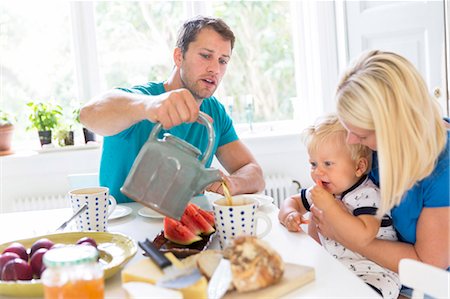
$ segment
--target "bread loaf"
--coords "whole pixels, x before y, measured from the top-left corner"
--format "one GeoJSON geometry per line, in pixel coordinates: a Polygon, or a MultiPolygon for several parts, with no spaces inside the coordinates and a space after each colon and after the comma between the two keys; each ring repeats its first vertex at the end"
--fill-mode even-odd
{"type": "Polygon", "coordinates": [[[232,244],[224,252],[224,256],[230,260],[231,266],[233,286],[240,292],[244,292],[263,288],[273,284],[279,281],[283,275],[284,271],[284,264],[279,254],[275,251],[265,242],[255,237],[249,236],[241,236],[236,238],[232,244]]]}

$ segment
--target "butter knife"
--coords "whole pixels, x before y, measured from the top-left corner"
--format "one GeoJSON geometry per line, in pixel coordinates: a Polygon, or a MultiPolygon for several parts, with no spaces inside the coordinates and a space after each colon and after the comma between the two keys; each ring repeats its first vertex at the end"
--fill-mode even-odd
{"type": "Polygon", "coordinates": [[[162,278],[157,281],[156,285],[167,288],[177,289],[184,288],[193,284],[199,280],[202,276],[199,271],[196,267],[178,268],[172,264],[172,262],[161,252],[155,246],[150,240],[147,239],[143,242],[138,242],[139,245],[144,251],[156,264],[161,270],[165,274],[162,278]]]}
{"type": "Polygon", "coordinates": [[[80,214],[87,208],[88,204],[87,202],[77,210],[69,219],[59,226],[56,230],[57,231],[65,229],[68,224],[76,217],[80,214]]]}
{"type": "Polygon", "coordinates": [[[232,280],[231,265],[229,259],[222,258],[219,263],[212,276],[208,284],[208,299],[218,299],[222,298],[227,291],[229,287],[232,280]]]}

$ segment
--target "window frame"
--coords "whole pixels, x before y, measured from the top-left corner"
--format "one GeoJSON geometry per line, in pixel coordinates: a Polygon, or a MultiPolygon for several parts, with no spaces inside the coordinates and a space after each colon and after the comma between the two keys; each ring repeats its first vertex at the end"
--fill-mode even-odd
{"type": "MultiPolygon", "coordinates": [[[[334,111],[334,101],[333,96],[339,72],[339,53],[336,26],[336,9],[334,1],[290,1],[291,11],[295,14],[293,20],[294,53],[297,95],[298,101],[295,105],[299,111],[294,113],[294,120],[257,123],[251,125],[243,123],[235,124],[238,134],[256,133],[263,136],[268,132],[289,130],[296,132],[300,131],[309,124],[320,114],[334,111]]],[[[76,64],[76,77],[78,97],[83,104],[99,94],[106,89],[105,84],[101,79],[97,52],[95,26],[95,9],[93,1],[81,2],[76,1],[70,3],[73,42],[76,64]]],[[[208,15],[212,14],[212,4],[208,1],[185,1],[185,8],[186,18],[201,14],[208,15]]]]}

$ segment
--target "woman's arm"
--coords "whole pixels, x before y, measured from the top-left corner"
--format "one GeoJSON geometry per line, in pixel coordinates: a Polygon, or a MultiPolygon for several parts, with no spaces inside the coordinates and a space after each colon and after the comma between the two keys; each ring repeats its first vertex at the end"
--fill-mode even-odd
{"type": "Polygon", "coordinates": [[[313,201],[315,207],[319,208],[327,219],[337,241],[342,240],[347,244],[351,243],[359,244],[360,246],[364,246],[370,243],[376,236],[382,221],[371,215],[363,215],[355,216],[351,214],[346,210],[341,208],[339,201],[336,200],[333,195],[326,191],[323,187],[316,185],[311,190],[311,194],[313,201]]]}
{"type": "Polygon", "coordinates": [[[353,242],[347,242],[336,235],[333,235],[329,222],[320,210],[312,207],[313,219],[320,224],[318,228],[319,232],[339,242],[344,246],[365,256],[376,263],[393,271],[398,272],[398,265],[400,260],[404,258],[410,258],[445,269],[449,266],[450,238],[449,218],[450,210],[449,206],[440,208],[424,208],[419,217],[417,225],[416,242],[414,245],[398,241],[392,241],[375,239],[366,246],[359,246],[353,242]]]}

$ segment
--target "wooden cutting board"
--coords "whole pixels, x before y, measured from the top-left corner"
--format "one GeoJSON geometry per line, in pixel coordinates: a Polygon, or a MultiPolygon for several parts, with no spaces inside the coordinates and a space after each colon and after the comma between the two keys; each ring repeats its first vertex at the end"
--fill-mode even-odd
{"type": "Polygon", "coordinates": [[[226,299],[236,299],[243,298],[241,299],[252,298],[278,298],[293,291],[314,280],[315,278],[315,273],[314,268],[309,267],[301,265],[286,263],[285,266],[285,271],[282,279],[278,283],[260,290],[240,293],[235,290],[227,293],[223,298],[226,299]]]}

